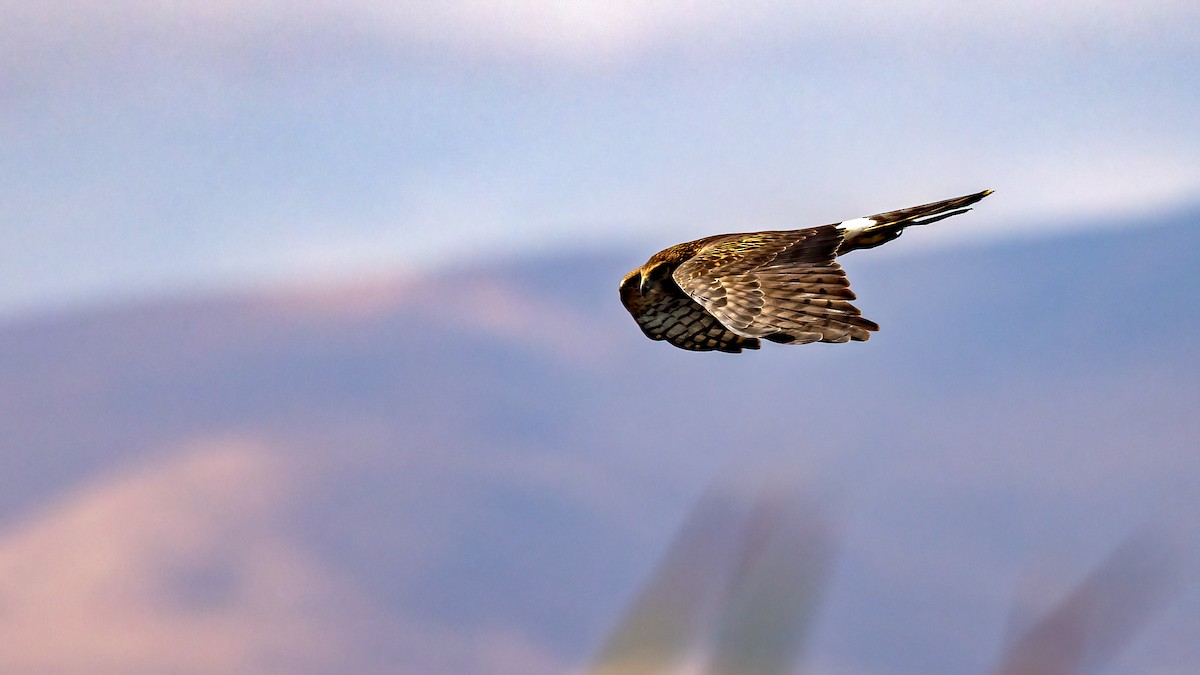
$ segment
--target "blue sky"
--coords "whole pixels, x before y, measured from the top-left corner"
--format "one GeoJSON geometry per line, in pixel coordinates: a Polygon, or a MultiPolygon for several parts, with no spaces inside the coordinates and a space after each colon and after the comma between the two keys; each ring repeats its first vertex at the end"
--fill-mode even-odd
{"type": "Polygon", "coordinates": [[[829,222],[991,187],[998,193],[967,219],[908,238],[892,254],[1013,237],[1186,207],[1200,198],[1199,9],[1194,3],[1017,2],[998,7],[929,1],[891,8],[860,2],[816,3],[545,3],[520,0],[487,3],[177,2],[118,0],[98,9],[86,2],[0,3],[0,229],[7,243],[0,255],[7,282],[0,291],[0,316],[12,316],[152,295],[403,273],[492,255],[617,245],[656,247],[718,231],[801,226],[829,222]]]}

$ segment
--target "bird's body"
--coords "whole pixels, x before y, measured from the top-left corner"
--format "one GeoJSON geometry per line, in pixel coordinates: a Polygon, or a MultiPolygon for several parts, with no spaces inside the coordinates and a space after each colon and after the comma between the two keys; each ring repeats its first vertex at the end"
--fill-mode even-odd
{"type": "Polygon", "coordinates": [[[931,223],[967,211],[970,206],[992,192],[987,190],[971,195],[824,226],[795,230],[716,235],[676,245],[655,254],[642,266],[627,274],[620,285],[620,299],[647,336],[689,350],[734,352],[759,348],[761,339],[786,344],[864,341],[879,327],[850,303],[856,298],[836,257],[853,250],[872,248],[897,238],[907,226],[931,223]]]}

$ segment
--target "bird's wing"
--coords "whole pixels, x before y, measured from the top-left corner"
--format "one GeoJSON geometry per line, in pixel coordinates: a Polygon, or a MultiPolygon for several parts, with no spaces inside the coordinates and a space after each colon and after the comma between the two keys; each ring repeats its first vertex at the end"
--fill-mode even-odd
{"type": "Polygon", "coordinates": [[[630,292],[622,291],[622,301],[646,336],[654,340],[665,340],[678,347],[694,351],[718,351],[738,353],[745,349],[760,349],[759,339],[739,335],[727,329],[720,321],[692,299],[682,295],[673,295],[660,288],[653,288],[645,296],[634,289],[630,292]]]}
{"type": "Polygon", "coordinates": [[[741,336],[792,344],[820,341],[829,342],[864,341],[879,326],[862,317],[860,310],[849,302],[855,298],[843,271],[834,259],[843,233],[833,225],[801,230],[764,232],[716,237],[675,270],[673,278],[684,291],[729,329],[741,336]]]}

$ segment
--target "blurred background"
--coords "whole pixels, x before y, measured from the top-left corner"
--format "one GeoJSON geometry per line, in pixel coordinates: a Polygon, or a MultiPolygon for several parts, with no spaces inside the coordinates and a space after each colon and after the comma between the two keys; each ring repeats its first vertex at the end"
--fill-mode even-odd
{"type": "MultiPolygon", "coordinates": [[[[10,2],[0,0],[0,547],[0,670],[28,672],[254,672],[551,673],[579,671],[612,653],[682,551],[738,551],[755,525],[711,515],[709,493],[746,471],[785,477],[807,507],[771,522],[802,570],[737,563],[695,571],[753,591],[725,609],[754,615],[755,597],[795,598],[795,649],[779,662],[821,673],[989,672],[1037,621],[1073,604],[1073,589],[1115,585],[1104,560],[1139,560],[1136,533],[1152,527],[1179,550],[1195,549],[1200,508],[1200,124],[1200,6],[1193,2],[915,3],[489,2],[10,2]],[[715,232],[812,226],[986,189],[997,191],[973,211],[843,260],[865,315],[884,327],[869,343],[766,349],[738,356],[687,353],[645,339],[617,301],[617,281],[659,248],[715,232]],[[713,538],[688,534],[714,517],[713,538]]],[[[1185,573],[1127,627],[1127,649],[1079,662],[1120,672],[1193,672],[1200,661],[1198,576],[1185,573]]],[[[744,511],[765,499],[758,488],[727,490],[744,511]]]]}

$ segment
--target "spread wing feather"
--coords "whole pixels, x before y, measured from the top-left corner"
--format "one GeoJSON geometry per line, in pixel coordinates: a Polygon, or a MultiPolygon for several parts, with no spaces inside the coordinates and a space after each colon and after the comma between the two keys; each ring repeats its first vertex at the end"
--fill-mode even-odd
{"type": "Polygon", "coordinates": [[[832,225],[801,230],[764,232],[714,237],[674,271],[673,278],[683,291],[734,333],[749,338],[762,338],[783,343],[867,341],[870,332],[879,329],[875,323],[862,317],[860,310],[849,302],[855,298],[843,271],[834,259],[842,238],[842,232],[832,225]]]}

